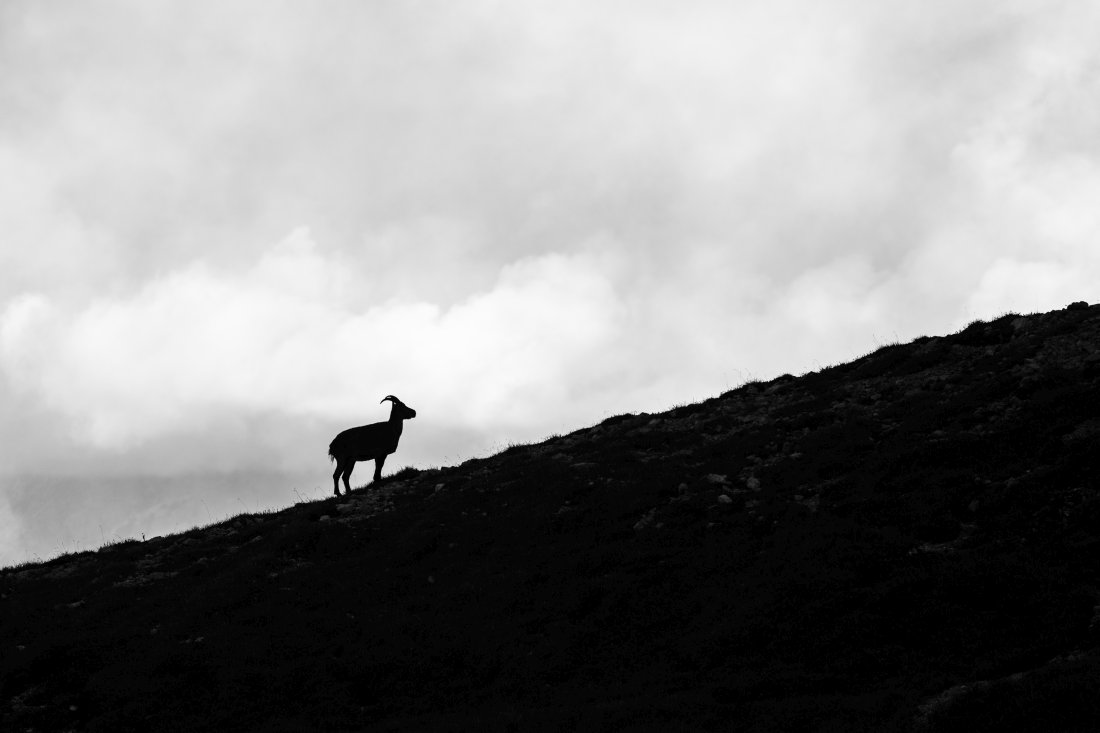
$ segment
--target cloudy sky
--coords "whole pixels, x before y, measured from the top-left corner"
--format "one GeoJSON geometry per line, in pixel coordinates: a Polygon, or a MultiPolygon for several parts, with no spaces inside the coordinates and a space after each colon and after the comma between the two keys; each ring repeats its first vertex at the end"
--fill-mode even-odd
{"type": "Polygon", "coordinates": [[[971,320],[1100,298],[1100,5],[1090,0],[737,0],[488,0],[113,2],[4,0],[0,16],[0,564],[198,523],[330,492],[327,443],[343,427],[385,419],[381,397],[395,393],[419,411],[389,467],[447,465],[627,411],[656,410],[712,396],[750,379],[804,372],[856,357],[885,343],[955,330],[971,320]]]}

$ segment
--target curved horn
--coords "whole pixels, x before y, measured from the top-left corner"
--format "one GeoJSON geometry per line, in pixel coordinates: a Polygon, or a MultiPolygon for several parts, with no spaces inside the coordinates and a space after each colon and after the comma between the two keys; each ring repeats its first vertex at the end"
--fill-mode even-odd
{"type": "Polygon", "coordinates": [[[392,395],[389,395],[380,400],[380,404],[383,402],[388,401],[386,400],[393,402],[400,402],[400,400],[392,395]]]}

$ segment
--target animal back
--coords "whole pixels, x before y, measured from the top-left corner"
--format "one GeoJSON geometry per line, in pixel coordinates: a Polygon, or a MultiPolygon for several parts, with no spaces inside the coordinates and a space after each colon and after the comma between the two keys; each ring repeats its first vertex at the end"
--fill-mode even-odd
{"type": "Polygon", "coordinates": [[[369,425],[351,428],[341,432],[334,438],[329,447],[329,455],[338,460],[351,458],[357,460],[368,460],[392,453],[396,450],[399,433],[395,435],[387,423],[376,423],[369,425]]]}

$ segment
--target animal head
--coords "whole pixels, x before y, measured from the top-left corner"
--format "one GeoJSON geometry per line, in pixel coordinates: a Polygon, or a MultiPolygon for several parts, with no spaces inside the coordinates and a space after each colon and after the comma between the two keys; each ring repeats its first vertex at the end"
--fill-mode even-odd
{"type": "Polygon", "coordinates": [[[416,417],[416,411],[406,405],[393,395],[388,395],[379,402],[391,401],[393,404],[393,408],[391,412],[391,419],[411,419],[416,417]]]}

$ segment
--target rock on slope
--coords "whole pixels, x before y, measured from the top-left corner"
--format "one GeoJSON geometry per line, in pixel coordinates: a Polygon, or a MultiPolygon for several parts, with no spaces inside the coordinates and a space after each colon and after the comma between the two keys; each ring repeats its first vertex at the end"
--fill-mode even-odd
{"type": "Polygon", "coordinates": [[[0,730],[675,730],[1092,730],[1100,723],[1100,584],[1098,454],[1100,387],[1100,308],[1076,304],[1062,311],[977,322],[955,335],[884,347],[856,361],[802,376],[749,384],[712,399],[659,414],[619,415],[590,428],[445,469],[405,472],[345,499],[310,503],[144,542],[131,541],[0,572],[0,730]]]}

